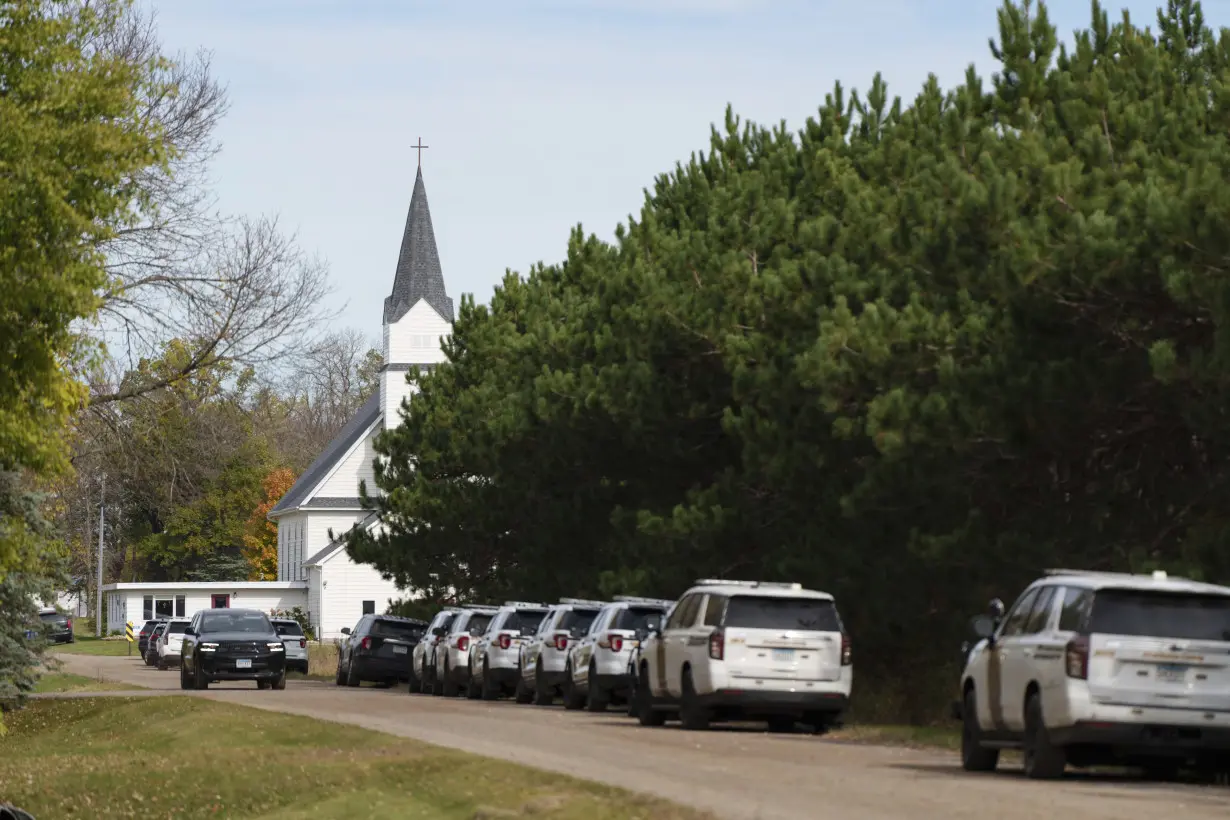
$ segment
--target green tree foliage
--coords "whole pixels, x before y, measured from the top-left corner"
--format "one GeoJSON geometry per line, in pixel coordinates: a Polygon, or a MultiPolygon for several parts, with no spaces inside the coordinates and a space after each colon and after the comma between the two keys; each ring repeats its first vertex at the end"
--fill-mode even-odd
{"type": "MultiPolygon", "coordinates": [[[[46,474],[66,467],[63,426],[83,394],[66,372],[65,363],[83,354],[69,325],[95,312],[98,291],[106,281],[99,246],[128,220],[137,192],[131,181],[136,171],[163,161],[161,137],[142,117],[138,100],[150,90],[148,66],[130,63],[94,49],[92,44],[115,27],[124,4],[112,2],[84,5],[43,0],[9,0],[0,5],[0,181],[0,385],[0,470],[46,474]]],[[[24,521],[0,520],[0,579],[11,569],[33,566],[37,560],[24,521]]]]}
{"type": "Polygon", "coordinates": [[[933,76],[910,103],[892,98],[878,75],[863,96],[837,86],[798,134],[743,124],[730,112],[708,149],[656,180],[640,212],[610,245],[574,232],[565,263],[506,278],[488,307],[464,301],[444,365],[420,379],[404,425],[382,435],[374,506],[389,525],[383,534],[351,533],[350,554],[433,596],[444,588],[491,596],[678,592],[700,575],[797,580],[836,593],[854,638],[864,693],[901,718],[932,719],[949,691],[964,621],[993,595],[1011,596],[1049,564],[1139,571],[1157,567],[1230,582],[1228,372],[1230,172],[1230,39],[1205,27],[1198,2],[1171,0],[1151,33],[1094,5],[1091,26],[1062,47],[1042,5],[1004,4],[992,48],[1000,70],[987,82],[970,68],[962,85],[945,91],[933,76]]]}

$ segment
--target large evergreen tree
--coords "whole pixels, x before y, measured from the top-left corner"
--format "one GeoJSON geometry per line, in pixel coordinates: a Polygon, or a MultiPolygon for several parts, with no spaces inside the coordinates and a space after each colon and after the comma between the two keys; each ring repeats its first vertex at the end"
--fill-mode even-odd
{"type": "Polygon", "coordinates": [[[835,592],[859,650],[861,691],[897,717],[931,719],[945,700],[965,619],[992,595],[1010,596],[1049,564],[1140,570],[1158,567],[1230,582],[1227,403],[1228,215],[1230,40],[1205,26],[1198,2],[1170,0],[1152,33],[1093,5],[1091,26],[1062,48],[1043,5],[1005,3],[992,47],[1000,68],[988,83],[970,70],[961,86],[945,91],[932,77],[909,104],[892,98],[878,76],[863,96],[836,88],[798,134],[744,124],[730,113],[705,152],[656,180],[640,212],[609,246],[575,231],[565,263],[506,278],[489,307],[463,303],[445,365],[423,377],[404,425],[381,436],[376,507],[389,525],[383,535],[352,534],[350,552],[413,586],[495,596],[635,592],[675,595],[696,575],[789,578],[835,592]],[[934,670],[902,680],[901,668],[934,670]]]}

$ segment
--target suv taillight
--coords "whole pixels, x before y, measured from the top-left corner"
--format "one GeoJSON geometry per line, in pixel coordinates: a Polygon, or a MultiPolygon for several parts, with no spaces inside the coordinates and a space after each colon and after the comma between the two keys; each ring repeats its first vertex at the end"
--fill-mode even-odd
{"type": "Polygon", "coordinates": [[[622,651],[623,645],[623,638],[619,635],[611,635],[609,638],[609,644],[610,650],[614,653],[618,653],[622,651]]]}
{"type": "Polygon", "coordinates": [[[370,650],[372,646],[372,640],[370,636],[364,636],[360,642],[361,649],[366,650],[370,650]]]}
{"type": "Polygon", "coordinates": [[[306,639],[300,639],[299,644],[301,649],[302,648],[306,648],[306,639]]]}
{"type": "Polygon", "coordinates": [[[557,635],[554,640],[554,644],[557,649],[561,651],[566,650],[568,643],[568,635],[557,635]]]}
{"type": "Polygon", "coordinates": [[[497,640],[497,644],[500,648],[506,650],[511,648],[511,637],[507,634],[500,634],[497,640]]]}
{"type": "Polygon", "coordinates": [[[710,635],[708,643],[709,657],[716,660],[724,660],[724,630],[719,628],[710,635]]]}
{"type": "Polygon", "coordinates": [[[469,644],[469,636],[465,635],[460,635],[456,641],[456,648],[460,651],[466,651],[469,644]]]}
{"type": "Polygon", "coordinates": [[[67,619],[65,623],[65,626],[67,630],[71,631],[72,629],[73,623],[71,619],[67,619]]]}
{"type": "Polygon", "coordinates": [[[1065,647],[1065,671],[1069,678],[1085,680],[1088,676],[1089,652],[1089,642],[1086,636],[1078,636],[1071,639],[1065,647]]]}
{"type": "Polygon", "coordinates": [[[848,666],[852,664],[852,645],[850,637],[843,632],[841,646],[841,666],[848,666]]]}

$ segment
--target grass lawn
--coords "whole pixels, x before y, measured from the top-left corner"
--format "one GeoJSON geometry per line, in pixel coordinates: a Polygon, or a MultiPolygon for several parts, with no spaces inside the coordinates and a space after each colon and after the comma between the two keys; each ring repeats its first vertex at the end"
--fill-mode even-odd
{"type": "Polygon", "coordinates": [[[31,702],[27,708],[7,715],[8,734],[0,739],[0,795],[37,817],[199,818],[219,816],[287,820],[298,818],[412,818],[450,820],[517,817],[559,820],[697,820],[710,816],[608,787],[348,726],[193,698],[172,696],[157,698],[105,698],[31,702]],[[157,788],[133,789],[137,771],[142,781],[157,783],[157,788]]]}
{"type": "Polygon", "coordinates": [[[34,693],[57,693],[95,691],[118,691],[146,688],[111,682],[69,673],[44,673],[33,690],[34,693]]]}
{"type": "MultiPolygon", "coordinates": [[[[48,647],[49,651],[57,653],[103,656],[124,656],[129,653],[128,642],[122,639],[116,640],[83,639],[78,638],[74,643],[61,644],[48,647]]],[[[133,657],[139,657],[136,641],[134,642],[131,649],[133,657]]]]}

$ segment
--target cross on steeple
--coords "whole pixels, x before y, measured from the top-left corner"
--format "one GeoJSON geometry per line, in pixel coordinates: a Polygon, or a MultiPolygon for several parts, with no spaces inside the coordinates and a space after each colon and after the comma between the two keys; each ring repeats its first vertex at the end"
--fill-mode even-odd
{"type": "Polygon", "coordinates": [[[416,148],[418,152],[418,166],[421,170],[421,151],[430,146],[423,145],[421,137],[419,137],[417,145],[411,146],[416,148]]]}

